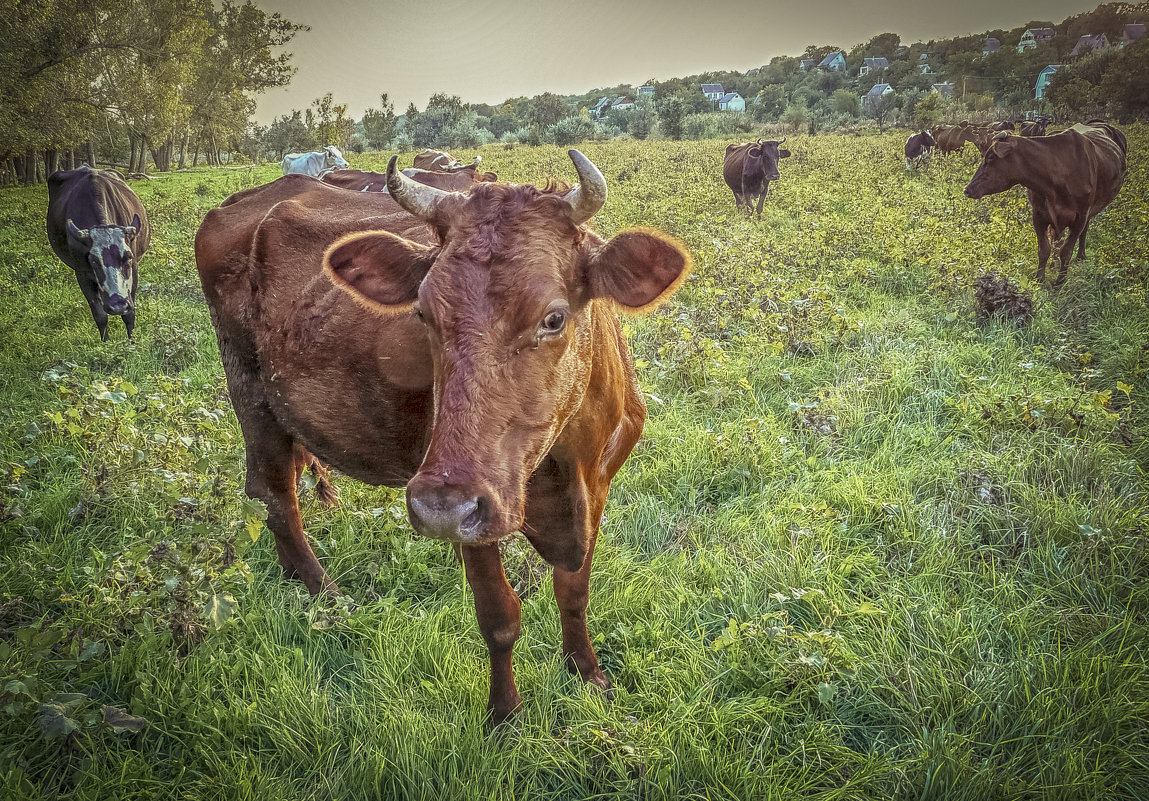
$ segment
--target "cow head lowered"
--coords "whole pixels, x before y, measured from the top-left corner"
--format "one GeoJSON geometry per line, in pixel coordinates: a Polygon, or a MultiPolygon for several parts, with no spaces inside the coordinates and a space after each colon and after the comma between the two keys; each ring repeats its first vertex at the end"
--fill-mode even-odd
{"type": "Polygon", "coordinates": [[[983,157],[983,161],[966,187],[964,193],[968,198],[977,199],[1002,192],[1021,182],[1025,168],[1020,159],[1012,158],[1019,145],[1019,139],[1006,132],[999,132],[991,139],[983,157]]]}
{"type": "Polygon", "coordinates": [[[331,244],[324,257],[324,270],[335,284],[381,315],[414,313],[423,321],[432,354],[434,415],[424,460],[407,487],[408,514],[415,530],[428,537],[475,545],[494,541],[514,533],[523,524],[527,481],[560,439],[586,393],[597,341],[594,309],[603,302],[629,314],[652,309],[674,292],[690,271],[690,258],[680,244],[659,232],[628,229],[607,242],[581,226],[602,207],[608,192],[602,174],[584,155],[570,150],[580,181],[572,190],[481,183],[465,194],[441,190],[412,181],[398,170],[393,156],[387,170],[389,193],[404,209],[432,226],[441,244],[429,248],[385,231],[354,232],[331,244]]]}
{"type": "Polygon", "coordinates": [[[140,216],[135,214],[131,226],[101,225],[85,229],[78,228],[70,218],[66,222],[69,247],[75,252],[85,254],[96,282],[99,301],[108,315],[124,315],[134,310],[134,296],[136,280],[136,258],[131,247],[140,230],[141,224],[140,216]]]}

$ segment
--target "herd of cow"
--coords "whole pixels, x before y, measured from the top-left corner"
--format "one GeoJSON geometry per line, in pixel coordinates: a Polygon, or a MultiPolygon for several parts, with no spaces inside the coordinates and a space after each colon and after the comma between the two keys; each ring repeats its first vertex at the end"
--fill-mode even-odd
{"type": "MultiPolygon", "coordinates": [[[[346,169],[337,148],[288,156],[279,180],[236,193],[207,214],[195,237],[195,258],[216,333],[232,402],[246,442],[246,493],[265,502],[281,566],[314,593],[339,591],[312,551],[300,514],[296,487],[305,469],[316,473],[319,500],[335,502],[324,464],[371,484],[405,488],[410,523],[420,535],[450,542],[465,565],[491,667],[489,709],[496,724],[514,714],[520,703],[512,672],[512,650],[520,632],[520,603],[504,574],[498,542],[520,531],[553,569],[566,666],[588,683],[609,691],[586,627],[589,573],[609,486],[641,435],[647,411],[617,314],[651,311],[674,293],[692,269],[687,248],[668,235],[649,229],[624,230],[606,241],[584,225],[604,204],[608,188],[600,170],[578,150],[568,151],[579,180],[574,187],[552,181],[544,188],[507,184],[436,151],[427,151],[402,172],[392,156],[385,174],[346,169]]],[[[1125,139],[1113,126],[1097,122],[1031,140],[996,131],[965,194],[976,199],[1020,183],[1029,188],[1035,224],[1071,232],[1061,252],[1061,281],[1074,243],[1120,187],[1125,170],[1125,139]]],[[[52,249],[74,270],[104,340],[108,315],[121,315],[132,334],[138,261],[148,247],[149,227],[144,207],[119,175],[85,166],[50,177],[47,228],[52,249]]],[[[761,204],[787,152],[778,140],[727,147],[724,175],[739,205],[761,204]]],[[[1048,233],[1039,229],[1040,276],[1049,253],[1048,233]]]]}

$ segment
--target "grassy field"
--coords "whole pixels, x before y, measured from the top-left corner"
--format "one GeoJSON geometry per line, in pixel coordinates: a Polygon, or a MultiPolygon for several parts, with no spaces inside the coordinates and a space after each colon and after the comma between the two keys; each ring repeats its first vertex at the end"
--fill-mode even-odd
{"type": "MultiPolygon", "coordinates": [[[[591,628],[603,665],[618,689],[612,706],[566,674],[559,652],[559,624],[547,569],[524,544],[506,546],[507,573],[523,599],[523,632],[514,657],[525,708],[518,731],[499,739],[484,728],[488,662],[464,578],[449,549],[412,534],[400,493],[337,477],[344,503],[330,510],[305,497],[304,514],[317,554],[350,597],[316,601],[282,576],[258,506],[244,502],[242,445],[190,248],[201,216],[233,191],[276,178],[278,167],[190,172],[133,184],[154,220],[153,248],[143,262],[135,342],[115,319],[102,345],[70,271],[51,254],[44,235],[44,187],[0,192],[0,599],[0,799],[746,798],[751,799],[1076,799],[1149,797],[1149,627],[1146,474],[1149,451],[1149,127],[1129,127],[1131,172],[1119,199],[1091,228],[1090,253],[1057,295],[1033,284],[1037,249],[1021,189],[975,203],[961,194],[978,161],[971,151],[906,175],[900,154],[905,135],[797,137],[760,222],[738,215],[720,176],[724,142],[609,142],[584,148],[606,174],[612,196],[593,224],[605,235],[639,224],[676,234],[695,252],[697,272],[665,309],[626,323],[651,411],[644,438],[615,481],[592,580],[591,628]],[[1036,315],[1028,325],[975,318],[973,279],[996,269],[1034,294],[1036,315]]],[[[484,166],[517,183],[575,176],[561,148],[484,149],[484,166]]],[[[351,166],[382,169],[388,154],[367,154],[351,166]]]]}

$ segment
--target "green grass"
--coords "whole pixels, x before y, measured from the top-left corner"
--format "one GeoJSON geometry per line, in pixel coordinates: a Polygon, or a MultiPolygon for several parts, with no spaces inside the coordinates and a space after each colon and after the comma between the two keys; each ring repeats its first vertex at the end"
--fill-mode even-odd
{"type": "MultiPolygon", "coordinates": [[[[1092,227],[1089,255],[1057,295],[1033,284],[1036,248],[1021,190],[973,203],[960,194],[977,163],[971,152],[905,174],[899,150],[905,135],[796,137],[759,222],[737,214],[720,176],[724,142],[611,142],[584,147],[606,175],[612,195],[594,225],[606,235],[640,224],[680,236],[696,255],[696,272],[672,303],[648,318],[626,320],[651,412],[643,439],[615,481],[592,579],[591,634],[618,691],[612,706],[565,673],[548,570],[522,542],[506,548],[507,573],[523,599],[523,633],[514,657],[525,709],[518,730],[497,738],[484,727],[488,662],[463,574],[446,547],[415,537],[406,522],[402,494],[336,478],[344,503],[330,510],[305,497],[304,517],[319,556],[352,600],[314,600],[281,576],[270,536],[243,495],[242,447],[190,244],[202,215],[233,191],[275,178],[279,168],[194,171],[134,184],[154,220],[153,248],[142,264],[136,341],[113,319],[111,341],[102,345],[69,270],[52,256],[43,235],[44,187],[0,192],[0,401],[7,409],[0,438],[0,797],[17,799],[716,798],[791,799],[1073,799],[1149,797],[1149,708],[1146,478],[1149,389],[1149,127],[1129,126],[1132,163],[1122,195],[1092,227]],[[984,270],[1001,270],[1036,297],[1032,324],[976,320],[971,280],[984,270]],[[144,719],[138,722],[105,723],[108,708],[144,719]]],[[[574,177],[563,149],[486,147],[483,166],[514,182],[574,177]]],[[[382,170],[388,154],[365,154],[352,166],[382,170]]]]}

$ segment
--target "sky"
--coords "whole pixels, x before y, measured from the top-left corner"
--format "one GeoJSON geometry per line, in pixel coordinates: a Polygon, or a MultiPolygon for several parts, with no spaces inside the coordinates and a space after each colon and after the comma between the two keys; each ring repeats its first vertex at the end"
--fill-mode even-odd
{"type": "Polygon", "coordinates": [[[765,64],[776,55],[799,55],[808,43],[849,47],[888,30],[899,34],[906,44],[1019,26],[1032,20],[1055,21],[1094,8],[1100,0],[821,0],[770,2],[740,0],[448,0],[444,2],[401,0],[254,0],[259,7],[311,27],[288,46],[298,70],[289,86],[262,94],[255,118],[264,124],[329,92],[358,119],[367,107],[379,107],[379,94],[386,91],[399,114],[413,101],[420,110],[436,91],[461,96],[465,102],[495,104],[514,96],[532,96],[545,92],[578,94],[623,83],[634,85],[720,69],[742,71],[765,64]]]}

